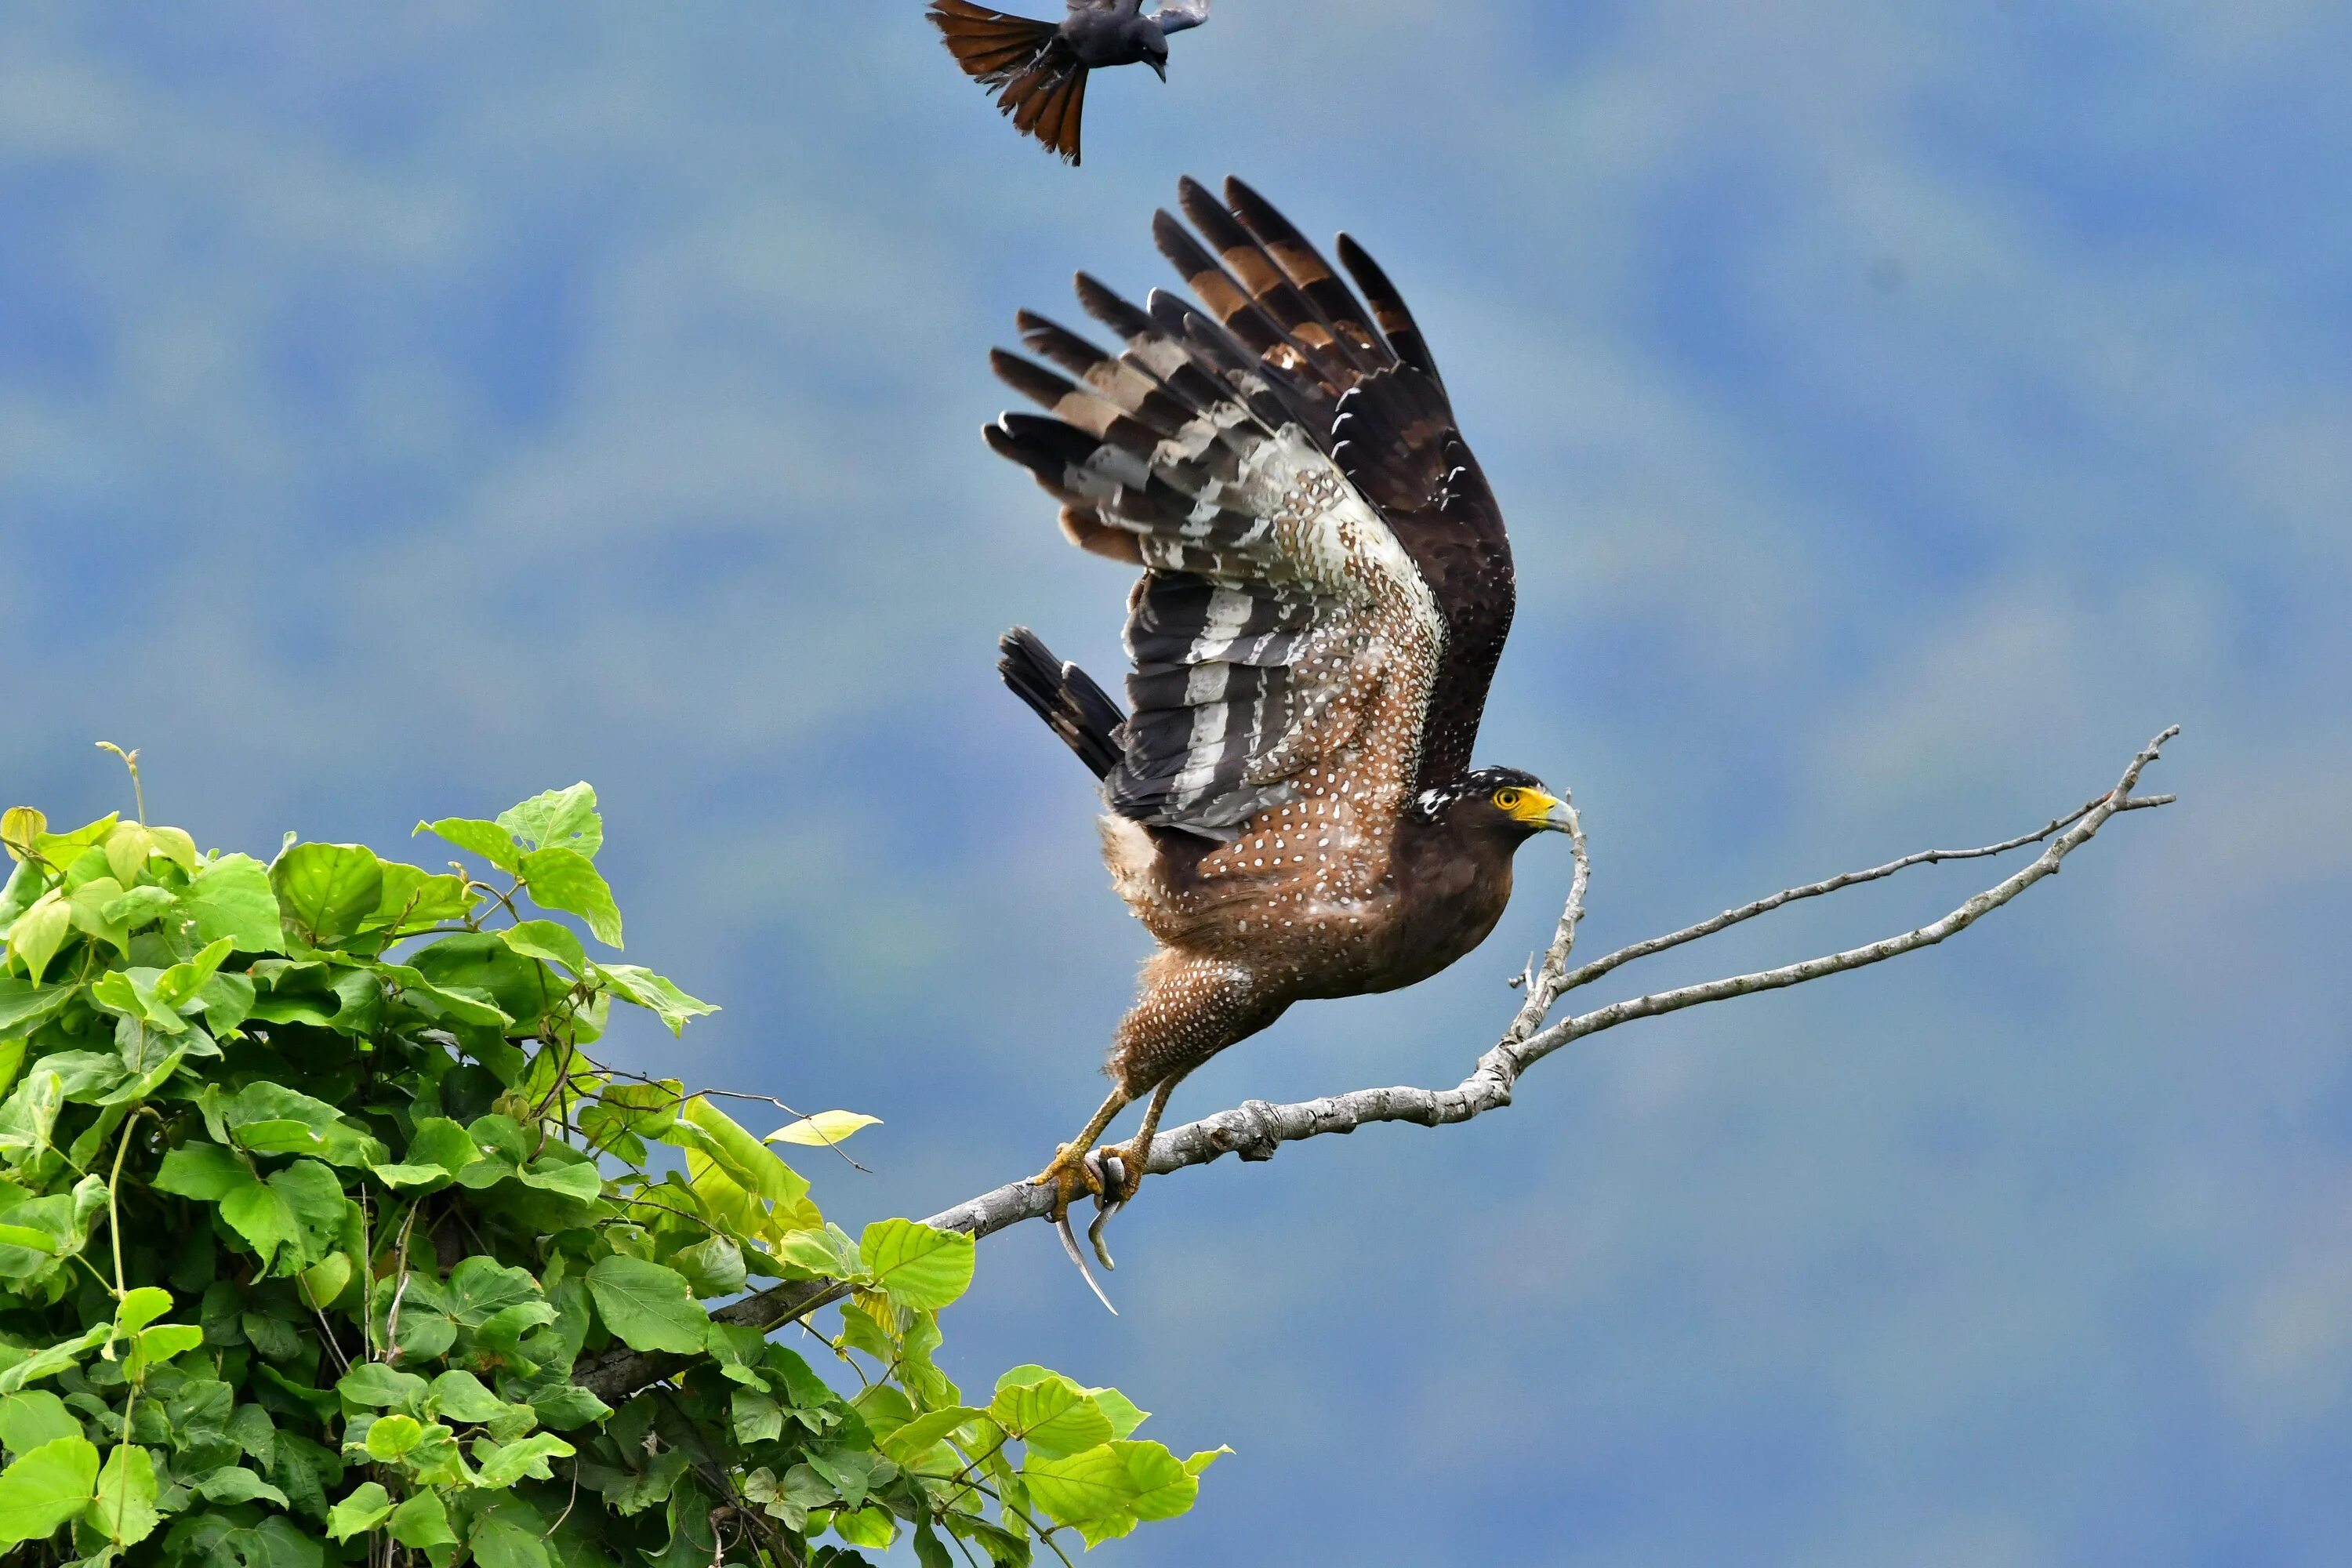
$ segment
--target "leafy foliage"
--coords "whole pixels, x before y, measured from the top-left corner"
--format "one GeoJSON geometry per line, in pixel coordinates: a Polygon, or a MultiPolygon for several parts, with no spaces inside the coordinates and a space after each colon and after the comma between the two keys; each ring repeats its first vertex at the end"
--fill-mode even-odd
{"type": "Polygon", "coordinates": [[[1131,1435],[1144,1415],[1122,1395],[1024,1365],[975,1404],[938,1367],[939,1315],[971,1281],[971,1237],[893,1218],[852,1236],[828,1221],[772,1143],[830,1146],[873,1119],[831,1110],[755,1138],[703,1093],[618,1070],[593,1053],[622,1004],[677,1031],[711,1007],[646,968],[596,959],[561,912],[617,949],[622,917],[595,861],[604,833],[587,784],[541,795],[494,818],[419,824],[469,858],[438,873],[356,846],[289,842],[273,861],[199,850],[186,832],[110,817],[59,834],[30,807],[0,817],[12,869],[0,902],[0,1549],[10,1562],[315,1568],[332,1563],[525,1568],[848,1563],[907,1533],[925,1568],[965,1559],[1019,1564],[1073,1528],[1088,1545],[1189,1508],[1212,1453],[1183,1459],[1131,1435]],[[836,1281],[846,1295],[831,1327],[792,1330],[856,1373],[845,1394],[793,1347],[706,1310],[756,1279],[836,1281]],[[616,1345],[682,1357],[683,1370],[612,1407],[574,1378],[575,1367],[616,1345]]]}

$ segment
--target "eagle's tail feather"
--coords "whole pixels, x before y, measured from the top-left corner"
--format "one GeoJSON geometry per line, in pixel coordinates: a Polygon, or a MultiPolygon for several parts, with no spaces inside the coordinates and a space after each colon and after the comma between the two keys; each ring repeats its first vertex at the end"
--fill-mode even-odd
{"type": "Polygon", "coordinates": [[[1118,731],[1127,716],[1113,699],[1076,665],[1060,661],[1030,629],[1016,626],[1000,638],[1000,672],[1008,687],[1043,718],[1099,780],[1108,774],[1123,757],[1118,731]]]}
{"type": "Polygon", "coordinates": [[[1001,86],[1013,72],[1033,59],[1054,40],[1057,29],[1051,24],[994,11],[964,0],[932,0],[928,15],[941,32],[948,47],[966,73],[992,86],[1001,86]]]}

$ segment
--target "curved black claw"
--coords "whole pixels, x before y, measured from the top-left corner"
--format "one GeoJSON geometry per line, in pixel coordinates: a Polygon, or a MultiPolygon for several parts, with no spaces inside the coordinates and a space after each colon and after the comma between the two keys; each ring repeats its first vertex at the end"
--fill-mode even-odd
{"type": "Polygon", "coordinates": [[[1097,1213],[1088,1229],[1088,1240],[1106,1270],[1115,1270],[1116,1265],[1109,1253],[1102,1235],[1109,1220],[1125,1206],[1134,1189],[1129,1181],[1126,1165],[1118,1150],[1098,1148],[1087,1155],[1088,1169],[1097,1179],[1096,1200],[1097,1213]]]}
{"type": "MultiPolygon", "coordinates": [[[[1116,1316],[1118,1311],[1090,1271],[1065,1213],[1055,1218],[1056,1228],[1070,1258],[1089,1288],[1107,1310],[1116,1316]]],[[[1090,1227],[1090,1239],[1094,1233],[1090,1227]]]]}
{"type": "Polygon", "coordinates": [[[1117,1316],[1117,1310],[1092,1274],[1079,1248],[1067,1217],[1068,1208],[1079,1190],[1087,1190],[1102,1202],[1100,1173],[1090,1154],[1073,1159],[1071,1144],[1061,1146],[1053,1163],[1032,1182],[1035,1184],[1052,1186],[1055,1194],[1050,1215],[1066,1249],[1089,1288],[1108,1311],[1117,1316]]]}

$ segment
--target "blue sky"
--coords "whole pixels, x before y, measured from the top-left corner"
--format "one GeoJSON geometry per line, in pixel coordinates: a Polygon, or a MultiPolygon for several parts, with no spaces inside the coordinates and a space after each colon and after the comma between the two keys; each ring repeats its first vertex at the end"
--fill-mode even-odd
{"type": "MultiPolygon", "coordinates": [[[[976,437],[1005,399],[983,362],[1024,304],[1064,315],[1076,267],[1136,290],[1167,280],[1147,227],[1181,174],[1242,173],[1313,234],[1356,233],[1413,300],[1514,531],[1523,599],[1480,753],[1573,785],[1593,838],[1595,949],[1908,848],[2004,837],[2090,795],[2162,724],[2188,727],[2153,782],[2183,804],[2117,822],[2060,878],[1952,944],[1874,972],[1621,1030],[1545,1063],[1508,1112],[1457,1130],[1381,1129],[1167,1180],[1123,1219],[1117,1321],[1092,1305],[1040,1226],[991,1240],[949,1346],[968,1378],[1034,1358],[1130,1391],[1177,1447],[1231,1443],[1194,1516],[1098,1552],[1110,1563],[1969,1564],[2336,1563],[2352,1525],[2352,1018],[2334,923],[2352,894],[2352,656],[2351,15],[2318,3],[1910,5],[1225,0],[1159,83],[1132,71],[1097,81],[1079,172],[1015,140],[936,47],[913,0],[782,4],[6,8],[0,34],[0,793],[78,819],[121,803],[101,737],[144,748],[152,808],[210,843],[268,850],[282,830],[394,846],[418,816],[479,813],[583,776],[604,795],[630,952],[727,1006],[688,1038],[623,1037],[636,1061],[886,1119],[820,1194],[845,1219],[927,1211],[1035,1167],[1083,1117],[1141,944],[1096,864],[1086,776],[993,680],[992,638],[1017,620],[1110,677],[1124,578],[1062,544],[1046,501],[976,437]]],[[[1491,944],[1414,992],[1301,1009],[1187,1084],[1177,1114],[1385,1082],[1451,1083],[1509,1016],[1508,973],[1557,915],[1566,858],[1538,843],[1491,944]]],[[[1957,903],[1974,873],[1947,866],[1623,974],[1638,989],[1905,928],[1957,903]]]]}

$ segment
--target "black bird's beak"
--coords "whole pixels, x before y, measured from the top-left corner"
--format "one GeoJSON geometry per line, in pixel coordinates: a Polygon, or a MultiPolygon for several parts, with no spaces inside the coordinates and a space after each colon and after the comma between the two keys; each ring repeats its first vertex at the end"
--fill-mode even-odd
{"type": "Polygon", "coordinates": [[[1156,58],[1148,58],[1146,62],[1155,72],[1164,85],[1166,79],[1165,62],[1156,58]]]}

